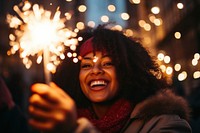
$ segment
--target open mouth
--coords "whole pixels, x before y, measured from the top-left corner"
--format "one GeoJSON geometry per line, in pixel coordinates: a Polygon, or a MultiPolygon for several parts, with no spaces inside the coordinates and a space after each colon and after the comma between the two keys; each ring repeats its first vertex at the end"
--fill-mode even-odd
{"type": "Polygon", "coordinates": [[[90,86],[90,87],[94,88],[92,87],[102,87],[107,85],[108,83],[104,80],[93,80],[95,81],[91,81],[90,86]]]}

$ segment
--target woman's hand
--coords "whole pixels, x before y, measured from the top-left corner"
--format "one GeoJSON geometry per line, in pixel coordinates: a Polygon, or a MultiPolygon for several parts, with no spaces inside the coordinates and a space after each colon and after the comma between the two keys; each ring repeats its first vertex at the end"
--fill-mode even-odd
{"type": "Polygon", "coordinates": [[[32,127],[42,131],[47,132],[65,133],[70,132],[76,128],[76,123],[77,115],[76,110],[75,103],[69,95],[68,95],[60,88],[53,83],[49,83],[51,84],[49,86],[45,84],[41,84],[37,83],[39,84],[34,84],[31,88],[31,90],[33,94],[30,98],[29,101],[30,102],[29,111],[31,118],[29,119],[29,123],[32,127]]]}

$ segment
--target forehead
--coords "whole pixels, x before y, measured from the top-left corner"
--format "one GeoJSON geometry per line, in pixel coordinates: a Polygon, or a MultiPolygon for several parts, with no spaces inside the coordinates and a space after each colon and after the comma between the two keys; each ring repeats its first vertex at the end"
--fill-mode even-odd
{"type": "Polygon", "coordinates": [[[110,56],[106,53],[108,52],[95,51],[97,52],[91,52],[85,55],[83,58],[92,57],[99,56],[97,57],[101,57],[110,56]]]}
{"type": "Polygon", "coordinates": [[[82,58],[81,62],[90,61],[94,62],[106,60],[109,59],[107,60],[112,60],[110,56],[106,53],[102,52],[94,52],[96,53],[91,52],[89,53],[82,58]]]}

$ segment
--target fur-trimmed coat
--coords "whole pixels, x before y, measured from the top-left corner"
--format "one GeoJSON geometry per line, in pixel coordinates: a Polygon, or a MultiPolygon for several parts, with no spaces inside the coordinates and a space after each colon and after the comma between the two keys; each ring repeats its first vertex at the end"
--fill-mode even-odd
{"type": "MultiPolygon", "coordinates": [[[[160,92],[153,96],[148,98],[135,106],[134,110],[133,110],[130,118],[126,125],[122,130],[121,133],[163,133],[161,132],[170,133],[192,133],[191,128],[187,121],[189,120],[189,113],[190,111],[187,102],[182,97],[178,96],[177,96],[169,90],[165,90],[165,91],[160,92]]],[[[97,132],[92,125],[87,119],[83,118],[82,118],[78,120],[79,126],[77,130],[77,133],[97,133],[97,132]]]]}
{"type": "Polygon", "coordinates": [[[177,96],[169,90],[165,90],[165,91],[160,92],[156,95],[149,98],[138,104],[137,105],[134,109],[131,115],[130,121],[128,122],[126,126],[122,132],[127,133],[159,133],[163,132],[174,133],[190,133],[191,131],[190,125],[188,124],[187,120],[189,120],[189,113],[190,111],[187,103],[182,97],[178,96],[177,96]]]}

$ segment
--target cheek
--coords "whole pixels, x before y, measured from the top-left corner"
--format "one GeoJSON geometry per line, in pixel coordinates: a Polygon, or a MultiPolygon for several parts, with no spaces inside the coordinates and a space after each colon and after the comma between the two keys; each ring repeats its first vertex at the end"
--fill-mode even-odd
{"type": "Polygon", "coordinates": [[[86,79],[87,73],[82,71],[80,71],[79,76],[79,82],[82,89],[86,84],[86,79]]]}
{"type": "Polygon", "coordinates": [[[117,81],[117,78],[116,81],[112,83],[112,88],[111,86],[112,90],[113,95],[116,95],[119,91],[119,85],[117,81]]]}
{"type": "Polygon", "coordinates": [[[83,79],[83,75],[80,71],[79,76],[79,82],[82,88],[83,79]]]}
{"type": "Polygon", "coordinates": [[[112,91],[115,91],[117,93],[119,89],[119,84],[117,76],[115,72],[115,69],[112,73],[112,82],[113,80],[112,85],[114,90],[112,91]]]}
{"type": "Polygon", "coordinates": [[[116,72],[116,70],[114,69],[110,71],[107,71],[107,72],[110,76],[114,84],[118,84],[118,80],[116,72]]]}
{"type": "Polygon", "coordinates": [[[85,76],[84,77],[85,73],[86,72],[80,71],[79,74],[79,80],[80,82],[83,81],[85,76]]]}

